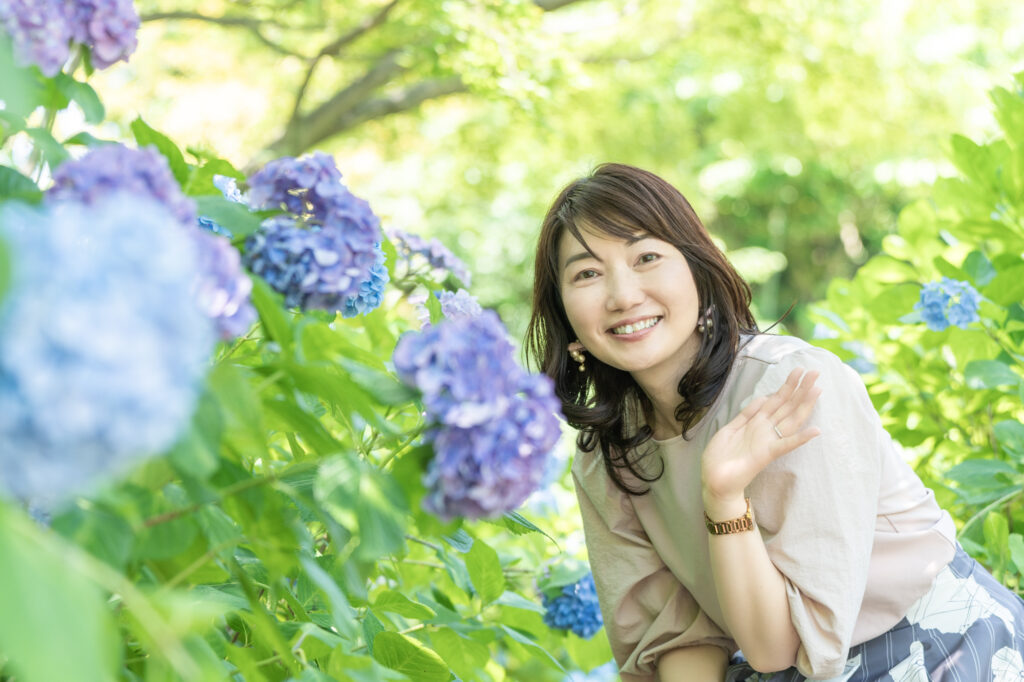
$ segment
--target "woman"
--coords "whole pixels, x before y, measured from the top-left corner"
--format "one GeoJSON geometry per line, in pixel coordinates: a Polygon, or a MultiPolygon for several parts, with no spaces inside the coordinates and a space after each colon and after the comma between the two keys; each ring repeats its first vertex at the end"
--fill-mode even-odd
{"type": "Polygon", "coordinates": [[[554,381],[569,423],[580,430],[573,470],[592,567],[608,635],[624,680],[913,680],[1024,680],[1024,606],[957,546],[953,522],[905,462],[883,427],[858,376],[832,354],[791,337],[760,334],[750,311],[750,290],[713,243],[686,199],[662,178],[630,166],[607,164],[562,190],[544,220],[537,251],[534,304],[526,349],[554,381]],[[747,661],[727,665],[738,648],[747,661]]]}

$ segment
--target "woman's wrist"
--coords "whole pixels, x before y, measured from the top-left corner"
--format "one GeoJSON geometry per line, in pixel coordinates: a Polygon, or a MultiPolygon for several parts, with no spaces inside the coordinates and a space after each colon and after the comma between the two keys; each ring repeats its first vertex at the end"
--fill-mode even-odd
{"type": "Polygon", "coordinates": [[[742,516],[746,513],[747,505],[746,499],[742,493],[725,497],[721,497],[709,494],[706,490],[703,495],[703,501],[705,513],[712,521],[719,522],[725,521],[737,518],[742,516]]]}

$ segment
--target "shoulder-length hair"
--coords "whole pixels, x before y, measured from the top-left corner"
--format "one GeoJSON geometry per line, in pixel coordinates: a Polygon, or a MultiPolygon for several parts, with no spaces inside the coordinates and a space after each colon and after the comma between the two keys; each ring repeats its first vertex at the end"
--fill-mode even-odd
{"type": "Polygon", "coordinates": [[[629,373],[588,357],[587,372],[579,372],[568,356],[567,345],[576,338],[565,312],[561,298],[558,244],[565,230],[586,245],[581,228],[625,240],[643,232],[675,246],[686,259],[696,284],[701,316],[710,309],[713,323],[702,335],[697,357],[678,385],[680,400],[674,416],[681,422],[683,438],[722,391],[739,347],[740,335],[759,332],[750,308],[751,290],[713,242],[686,198],[667,181],[648,171],[622,164],[606,163],[563,189],[546,214],[537,244],[532,314],[526,335],[526,350],[532,362],[553,379],[567,422],[579,430],[578,447],[586,453],[599,446],[608,472],[615,485],[629,494],[645,494],[650,488],[635,487],[626,481],[650,483],[660,478],[662,472],[639,466],[649,448],[640,448],[652,435],[653,406],[629,373]]]}

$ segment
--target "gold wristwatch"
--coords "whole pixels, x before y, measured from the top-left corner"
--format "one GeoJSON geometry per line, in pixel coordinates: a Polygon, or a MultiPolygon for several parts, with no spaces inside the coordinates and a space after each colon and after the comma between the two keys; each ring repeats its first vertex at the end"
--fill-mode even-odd
{"type": "Polygon", "coordinates": [[[746,512],[741,516],[737,518],[720,522],[715,522],[710,519],[705,510],[704,519],[708,532],[713,535],[724,535],[754,530],[754,521],[749,497],[745,498],[746,506],[746,512]]]}

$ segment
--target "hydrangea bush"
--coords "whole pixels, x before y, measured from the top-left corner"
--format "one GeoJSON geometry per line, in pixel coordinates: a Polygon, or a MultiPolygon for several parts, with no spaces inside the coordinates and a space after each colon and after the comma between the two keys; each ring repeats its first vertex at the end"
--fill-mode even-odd
{"type": "Polygon", "coordinates": [[[589,573],[574,583],[562,586],[556,596],[543,595],[543,604],[545,608],[544,622],[552,628],[571,631],[580,637],[588,639],[594,636],[603,626],[603,620],[598,601],[593,575],[589,573]]]}
{"type": "Polygon", "coordinates": [[[25,66],[3,77],[5,133],[37,147],[20,166],[0,166],[0,604],[0,678],[25,682],[135,680],[397,680],[413,669],[415,680],[562,680],[569,668],[593,669],[611,659],[607,640],[572,638],[545,624],[533,577],[564,556],[548,520],[530,521],[538,506],[517,507],[542,483],[560,429],[549,381],[522,370],[501,322],[455,282],[469,286],[468,271],[441,242],[387,239],[369,205],[346,188],[330,155],[277,159],[248,177],[208,153],[185,151],[139,118],[130,124],[135,144],[105,144],[67,130],[76,144],[65,149],[45,128],[57,110],[76,100],[90,125],[103,121],[103,106],[81,75],[126,57],[134,46],[134,11],[124,0],[0,1],[0,32],[25,66]],[[436,319],[419,337],[416,307],[406,299],[412,290],[436,292],[425,306],[436,319]],[[30,114],[45,123],[29,138],[22,131],[30,114]]]}
{"type": "Polygon", "coordinates": [[[917,472],[934,489],[941,505],[963,522],[958,540],[1011,587],[1024,588],[1024,535],[1009,532],[1024,522],[1024,311],[1021,284],[1024,280],[1024,235],[1019,216],[1024,215],[1024,178],[1019,171],[1019,151],[1024,145],[1024,76],[1017,76],[1016,90],[998,88],[991,93],[1004,136],[981,145],[958,135],[951,142],[952,159],[960,175],[936,182],[930,199],[913,204],[901,212],[898,232],[883,240],[883,253],[869,260],[852,280],[834,280],[816,313],[821,337],[818,341],[867,373],[863,377],[888,431],[917,458],[917,472]]]}

